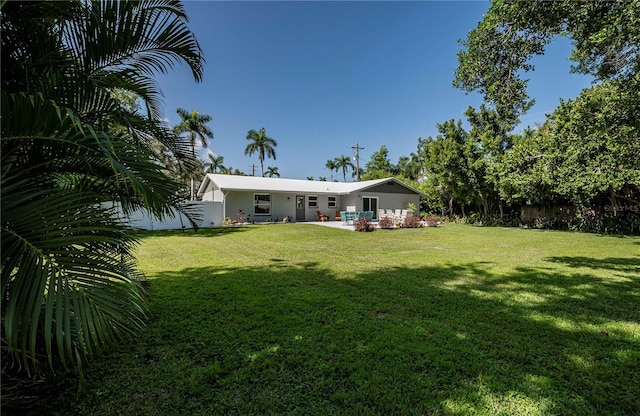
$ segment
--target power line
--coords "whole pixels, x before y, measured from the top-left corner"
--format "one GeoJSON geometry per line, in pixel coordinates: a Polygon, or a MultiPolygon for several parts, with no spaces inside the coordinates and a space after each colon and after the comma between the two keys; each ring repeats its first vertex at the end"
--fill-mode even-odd
{"type": "Polygon", "coordinates": [[[351,149],[355,151],[355,155],[354,158],[356,162],[356,175],[357,181],[360,181],[360,177],[359,160],[359,152],[360,150],[364,150],[364,147],[360,147],[358,142],[357,141],[355,146],[351,146],[351,149]]]}

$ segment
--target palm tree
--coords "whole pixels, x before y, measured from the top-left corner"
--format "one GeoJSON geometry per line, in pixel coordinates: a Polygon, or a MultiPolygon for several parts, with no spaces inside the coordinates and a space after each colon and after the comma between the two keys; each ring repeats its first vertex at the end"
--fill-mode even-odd
{"type": "Polygon", "coordinates": [[[195,162],[184,144],[161,119],[161,94],[152,78],[158,73],[165,73],[177,62],[186,61],[197,81],[201,80],[203,56],[195,38],[188,28],[184,7],[177,1],[151,0],[144,2],[107,2],[74,0],[63,2],[5,2],[1,7],[2,52],[1,161],[2,170],[1,257],[3,373],[25,369],[33,374],[49,368],[74,367],[79,369],[94,353],[131,338],[144,324],[145,299],[132,253],[137,239],[114,218],[116,202],[125,214],[142,207],[158,217],[173,215],[174,208],[184,211],[176,194],[180,184],[168,177],[152,144],[159,140],[186,168],[195,162]],[[146,116],[123,105],[112,94],[115,87],[136,94],[146,107],[146,116]]]}
{"type": "Polygon", "coordinates": [[[336,170],[342,169],[344,180],[346,183],[346,174],[349,168],[354,169],[354,165],[351,161],[350,157],[342,155],[343,156],[337,157],[335,158],[336,170]]]}
{"type": "Polygon", "coordinates": [[[267,169],[266,176],[272,177],[275,176],[280,177],[280,175],[277,167],[272,167],[270,165],[267,169]]]}
{"type": "Polygon", "coordinates": [[[277,142],[272,138],[267,136],[265,128],[263,126],[259,131],[251,130],[247,133],[246,139],[253,141],[248,144],[244,151],[245,155],[250,156],[257,152],[261,167],[261,173],[263,177],[265,176],[263,164],[265,157],[272,157],[275,161],[276,157],[274,147],[277,147],[277,142]]]}
{"type": "Polygon", "coordinates": [[[208,146],[206,139],[209,138],[213,138],[213,134],[209,127],[206,124],[212,120],[212,116],[201,114],[196,110],[189,112],[181,107],[176,110],[182,121],[174,127],[174,131],[178,134],[188,133],[188,141],[192,151],[192,153],[195,157],[196,142],[199,140],[203,148],[208,146]]]}
{"type": "Polygon", "coordinates": [[[334,169],[337,173],[338,167],[336,164],[336,160],[334,159],[332,160],[327,160],[325,167],[329,169],[330,171],[331,182],[335,181],[334,180],[333,175],[334,169]]]}
{"type": "Polygon", "coordinates": [[[208,155],[209,161],[204,164],[207,170],[205,171],[208,173],[217,173],[219,169],[222,174],[226,169],[224,165],[223,166],[224,157],[216,155],[209,153],[208,155]]]}
{"type": "MultiPolygon", "coordinates": [[[[176,111],[181,118],[181,122],[173,128],[177,135],[188,133],[188,142],[191,148],[192,156],[196,158],[196,143],[198,139],[203,147],[207,147],[207,138],[213,138],[213,133],[206,124],[212,120],[211,116],[202,114],[199,114],[198,110],[190,112],[182,108],[178,108],[176,111]]],[[[190,189],[190,199],[195,200],[195,180],[192,171],[190,189]]]]}

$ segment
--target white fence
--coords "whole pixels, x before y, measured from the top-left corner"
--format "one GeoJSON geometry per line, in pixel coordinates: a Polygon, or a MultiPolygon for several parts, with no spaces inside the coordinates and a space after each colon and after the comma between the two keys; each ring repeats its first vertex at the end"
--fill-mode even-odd
{"type": "MultiPolygon", "coordinates": [[[[189,221],[184,215],[174,211],[173,218],[167,217],[160,219],[143,210],[136,211],[127,217],[123,215],[121,210],[119,210],[119,216],[125,224],[131,228],[149,230],[165,230],[189,228],[192,226],[189,221]]],[[[199,206],[201,215],[198,224],[199,227],[204,228],[212,227],[221,225],[223,221],[222,202],[204,201],[189,201],[185,204],[193,206],[199,206]]]]}

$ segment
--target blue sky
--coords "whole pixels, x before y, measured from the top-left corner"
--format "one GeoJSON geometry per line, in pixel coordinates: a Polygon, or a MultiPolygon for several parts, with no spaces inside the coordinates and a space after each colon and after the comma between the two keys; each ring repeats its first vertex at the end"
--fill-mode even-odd
{"type": "MultiPolygon", "coordinates": [[[[210,126],[214,133],[208,149],[200,149],[201,159],[209,151],[224,157],[224,165],[251,174],[253,164],[259,167],[257,156],[244,156],[248,130],[265,127],[268,135],[277,140],[276,160],[267,159],[264,166],[276,166],[283,178],[331,177],[325,166],[327,161],[341,155],[354,156],[351,147],[357,143],[365,149],[359,153],[362,167],[383,144],[387,146],[392,163],[416,150],[418,137],[436,136],[436,123],[452,119],[464,119],[463,113],[468,106],[478,107],[483,99],[475,94],[467,95],[451,86],[461,40],[475,27],[490,6],[485,1],[327,2],[247,2],[185,1],[185,7],[190,18],[190,27],[199,41],[206,60],[203,83],[196,83],[187,67],[179,66],[169,74],[157,78],[165,97],[165,116],[172,125],[180,122],[175,110],[179,107],[213,116],[210,126]]],[[[541,121],[564,99],[572,98],[591,84],[591,78],[569,73],[570,41],[562,38],[551,45],[544,56],[535,58],[536,70],[530,74],[529,92],[537,103],[522,119],[523,127],[541,121]]]]}

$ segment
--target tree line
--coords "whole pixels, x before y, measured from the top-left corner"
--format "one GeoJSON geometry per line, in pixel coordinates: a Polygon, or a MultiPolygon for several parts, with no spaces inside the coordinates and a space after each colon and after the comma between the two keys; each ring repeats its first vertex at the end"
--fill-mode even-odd
{"type": "Polygon", "coordinates": [[[373,154],[362,178],[371,178],[395,175],[411,183],[427,195],[421,206],[424,211],[449,216],[473,217],[482,221],[510,222],[522,206],[570,207],[571,215],[564,218],[548,218],[548,226],[600,232],[640,233],[640,7],[637,2],[509,1],[493,1],[487,14],[462,42],[463,49],[458,53],[459,63],[453,84],[467,92],[480,92],[485,102],[477,109],[469,107],[465,112],[467,129],[460,120],[451,119],[437,124],[438,133],[435,137],[419,138],[416,152],[401,158],[395,166],[390,163],[386,146],[373,154]],[[520,132],[514,132],[521,116],[529,110],[535,101],[527,94],[527,80],[522,76],[534,68],[530,61],[533,56],[543,54],[546,46],[557,36],[569,36],[573,43],[573,72],[592,75],[595,80],[593,87],[584,89],[578,97],[562,101],[543,123],[520,132]]]}

